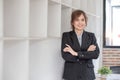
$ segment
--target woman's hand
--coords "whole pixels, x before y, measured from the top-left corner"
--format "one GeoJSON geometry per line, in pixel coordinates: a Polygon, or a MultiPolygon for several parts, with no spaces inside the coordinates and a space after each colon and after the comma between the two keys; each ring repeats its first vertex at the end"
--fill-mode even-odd
{"type": "Polygon", "coordinates": [[[74,56],[78,56],[78,53],[73,50],[70,45],[66,44],[67,48],[66,46],[63,50],[64,52],[68,52],[74,56]]]}
{"type": "Polygon", "coordinates": [[[87,51],[92,51],[96,50],[96,46],[94,45],[90,45],[87,51]]]}

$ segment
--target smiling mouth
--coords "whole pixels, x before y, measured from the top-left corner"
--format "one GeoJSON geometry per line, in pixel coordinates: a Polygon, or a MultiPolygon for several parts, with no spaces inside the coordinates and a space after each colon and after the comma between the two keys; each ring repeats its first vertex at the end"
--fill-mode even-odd
{"type": "Polygon", "coordinates": [[[83,26],[79,26],[77,27],[81,27],[83,26]]]}

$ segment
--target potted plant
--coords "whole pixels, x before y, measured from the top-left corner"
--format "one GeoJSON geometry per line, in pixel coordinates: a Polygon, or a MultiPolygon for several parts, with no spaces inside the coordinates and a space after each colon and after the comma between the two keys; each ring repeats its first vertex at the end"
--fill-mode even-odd
{"type": "Polygon", "coordinates": [[[107,75],[112,73],[112,69],[111,71],[108,67],[103,66],[103,68],[102,66],[99,70],[98,68],[98,72],[101,76],[101,80],[106,80],[107,75]]]}

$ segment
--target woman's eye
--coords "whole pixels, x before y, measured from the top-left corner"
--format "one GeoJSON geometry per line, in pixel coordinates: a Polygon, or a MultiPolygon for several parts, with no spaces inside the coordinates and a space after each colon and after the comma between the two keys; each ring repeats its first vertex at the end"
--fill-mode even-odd
{"type": "Polygon", "coordinates": [[[80,20],[83,21],[85,21],[85,19],[80,20]]]}
{"type": "Polygon", "coordinates": [[[77,21],[79,21],[79,19],[74,20],[77,21]]]}

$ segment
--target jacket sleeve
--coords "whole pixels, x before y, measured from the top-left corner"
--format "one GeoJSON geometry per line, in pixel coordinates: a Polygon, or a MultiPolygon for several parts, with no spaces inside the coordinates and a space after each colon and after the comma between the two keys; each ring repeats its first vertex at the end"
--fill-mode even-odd
{"type": "Polygon", "coordinates": [[[69,44],[68,40],[69,36],[67,34],[69,33],[63,33],[62,38],[61,46],[61,50],[62,56],[65,61],[76,62],[77,61],[77,57],[75,56],[74,56],[68,52],[64,52],[63,49],[67,46],[64,44],[69,44]]]}
{"type": "Polygon", "coordinates": [[[92,44],[96,46],[96,50],[94,51],[78,51],[78,58],[81,59],[97,59],[99,55],[100,51],[99,50],[98,44],[97,44],[95,35],[93,34],[91,34],[92,38],[92,44]]]}

